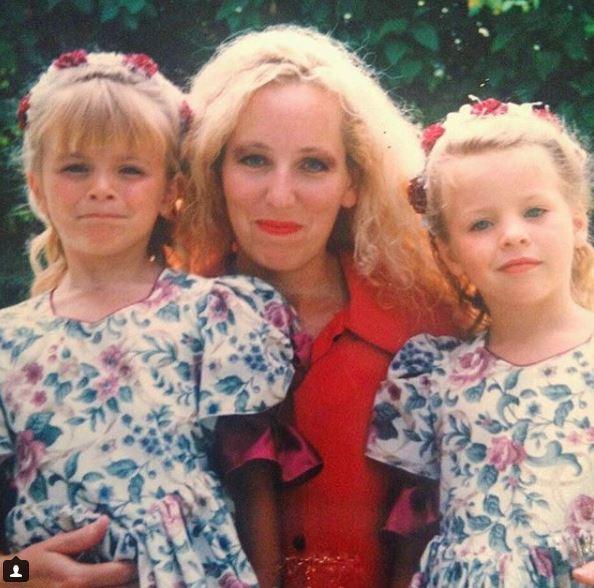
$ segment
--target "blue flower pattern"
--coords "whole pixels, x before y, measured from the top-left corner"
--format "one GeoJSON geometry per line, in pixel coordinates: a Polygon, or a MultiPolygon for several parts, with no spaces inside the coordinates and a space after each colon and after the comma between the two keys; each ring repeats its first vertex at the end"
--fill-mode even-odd
{"type": "Polygon", "coordinates": [[[411,586],[522,588],[571,587],[571,549],[579,537],[580,545],[594,545],[594,345],[592,340],[538,364],[516,366],[492,355],[485,346],[485,333],[466,343],[451,337],[418,336],[410,340],[393,360],[387,378],[376,395],[367,452],[368,457],[431,479],[440,479],[440,533],[430,542],[411,586]]]}
{"type": "Polygon", "coordinates": [[[0,461],[16,484],[17,502],[6,519],[7,535],[14,551],[60,532],[78,528],[106,513],[112,521],[101,547],[86,557],[99,560],[131,559],[137,562],[141,587],[168,587],[254,586],[258,583],[236,535],[226,495],[211,464],[214,425],[219,415],[252,414],[265,410],[283,399],[293,376],[290,324],[277,321],[283,300],[271,287],[256,279],[238,276],[221,279],[206,279],[165,269],[148,298],[118,311],[100,321],[89,323],[53,316],[48,293],[0,311],[0,461]]]}

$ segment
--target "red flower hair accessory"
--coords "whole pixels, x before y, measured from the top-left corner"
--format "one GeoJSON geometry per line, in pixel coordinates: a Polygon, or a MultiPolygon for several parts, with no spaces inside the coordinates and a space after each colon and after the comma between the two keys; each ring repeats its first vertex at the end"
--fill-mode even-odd
{"type": "Polygon", "coordinates": [[[499,100],[493,98],[489,98],[482,101],[478,101],[471,105],[471,114],[479,116],[490,115],[500,115],[508,112],[508,105],[499,101],[499,100]]]}
{"type": "Polygon", "coordinates": [[[123,61],[125,65],[136,71],[142,72],[148,79],[158,72],[159,68],[156,62],[146,54],[140,53],[136,53],[134,54],[128,54],[124,56],[123,61]]]}
{"type": "Polygon", "coordinates": [[[553,124],[559,128],[561,128],[561,122],[559,118],[551,111],[549,106],[541,103],[532,104],[532,111],[536,116],[553,124]]]}
{"type": "Polygon", "coordinates": [[[427,195],[425,187],[425,182],[423,176],[417,176],[411,180],[408,187],[408,200],[413,209],[419,214],[425,214],[427,209],[427,195]]]}
{"type": "Polygon", "coordinates": [[[77,67],[82,64],[87,64],[87,52],[83,49],[72,51],[61,54],[58,58],[53,61],[53,66],[59,69],[64,69],[72,67],[77,67]]]}
{"type": "Polygon", "coordinates": [[[30,94],[26,94],[20,101],[17,110],[17,118],[19,127],[21,130],[25,130],[27,126],[28,122],[27,117],[27,113],[30,107],[30,94]]]}
{"type": "Polygon", "coordinates": [[[425,129],[422,134],[421,141],[421,145],[425,153],[428,154],[432,149],[436,142],[445,132],[444,126],[440,123],[434,123],[425,129]]]}
{"type": "Polygon", "coordinates": [[[184,134],[189,130],[193,121],[194,114],[191,108],[184,99],[181,103],[179,112],[180,120],[181,133],[184,134]]]}

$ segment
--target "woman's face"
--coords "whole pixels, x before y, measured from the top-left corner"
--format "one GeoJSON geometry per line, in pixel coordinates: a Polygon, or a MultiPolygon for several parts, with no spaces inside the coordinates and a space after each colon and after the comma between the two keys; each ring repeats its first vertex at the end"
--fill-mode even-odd
{"type": "Polygon", "coordinates": [[[238,123],[227,144],[222,164],[222,183],[229,217],[239,251],[239,261],[247,261],[271,271],[298,271],[317,263],[323,263],[327,255],[326,246],[341,207],[353,207],[357,197],[352,177],[347,167],[345,148],[342,137],[343,112],[336,96],[312,84],[295,82],[284,84],[272,83],[257,91],[240,114],[238,123]]]}

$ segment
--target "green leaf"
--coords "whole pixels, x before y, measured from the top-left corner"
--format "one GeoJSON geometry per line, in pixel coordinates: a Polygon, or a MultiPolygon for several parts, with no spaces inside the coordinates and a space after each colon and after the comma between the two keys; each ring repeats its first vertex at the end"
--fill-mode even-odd
{"type": "Polygon", "coordinates": [[[79,10],[85,14],[90,14],[93,12],[94,6],[94,1],[92,0],[74,0],[74,4],[79,10]]]}
{"type": "Polygon", "coordinates": [[[588,71],[581,80],[577,80],[569,83],[570,86],[583,98],[588,98],[594,95],[594,71],[588,71]]]}
{"type": "Polygon", "coordinates": [[[144,484],[144,480],[143,475],[137,474],[132,477],[128,486],[129,497],[132,502],[139,503],[141,498],[144,484]]]}
{"type": "Polygon", "coordinates": [[[439,39],[436,30],[432,25],[425,23],[421,23],[413,27],[411,31],[413,37],[418,43],[434,52],[438,50],[439,46],[439,39]]]}
{"type": "Polygon", "coordinates": [[[400,65],[399,72],[403,79],[407,82],[412,82],[422,70],[422,62],[418,60],[407,59],[402,61],[400,65]]]}
{"type": "Polygon", "coordinates": [[[117,478],[124,479],[130,477],[138,468],[137,463],[130,459],[123,459],[112,463],[106,469],[108,473],[117,477],[117,478]]]}
{"type": "Polygon", "coordinates": [[[515,30],[504,30],[496,35],[490,47],[490,52],[493,54],[498,52],[507,47],[508,45],[515,35],[515,30]]]}
{"type": "Polygon", "coordinates": [[[564,51],[567,56],[574,61],[582,61],[588,59],[588,55],[585,46],[585,41],[581,34],[571,34],[564,39],[563,45],[564,51]]]}
{"type": "Polygon", "coordinates": [[[388,40],[384,45],[384,53],[390,64],[393,65],[397,64],[400,60],[408,51],[408,46],[404,43],[392,40],[388,40]]]}
{"type": "Polygon", "coordinates": [[[552,51],[533,51],[533,57],[537,73],[540,79],[544,81],[553,73],[556,71],[561,61],[561,57],[560,53],[552,51]]]}
{"type": "Polygon", "coordinates": [[[243,10],[245,6],[246,2],[245,0],[225,0],[221,6],[218,10],[215,16],[215,20],[227,20],[235,15],[240,14],[243,10]]]}
{"type": "Polygon", "coordinates": [[[118,15],[120,10],[120,6],[116,3],[108,0],[103,2],[101,7],[100,14],[100,19],[101,23],[105,23],[114,20],[118,15]]]}
{"type": "Polygon", "coordinates": [[[124,5],[126,10],[131,14],[137,14],[141,12],[145,7],[147,3],[146,0],[127,0],[124,5]]]}
{"type": "Polygon", "coordinates": [[[42,502],[46,500],[48,496],[47,491],[47,485],[45,479],[42,474],[38,472],[37,476],[29,488],[29,493],[35,502],[42,502]]]}
{"type": "Polygon", "coordinates": [[[404,33],[407,29],[408,25],[408,21],[405,19],[392,19],[383,23],[378,32],[376,38],[377,41],[380,41],[390,33],[394,33],[397,35],[404,33]]]}

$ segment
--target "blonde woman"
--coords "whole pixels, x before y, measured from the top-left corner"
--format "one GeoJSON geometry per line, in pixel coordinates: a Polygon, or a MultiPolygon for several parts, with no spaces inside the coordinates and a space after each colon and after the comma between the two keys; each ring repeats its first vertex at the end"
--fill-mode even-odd
{"type": "MultiPolygon", "coordinates": [[[[419,221],[409,207],[405,194],[409,179],[419,171],[423,159],[416,130],[386,94],[368,67],[343,45],[315,31],[291,26],[280,26],[241,36],[222,46],[194,78],[188,100],[196,115],[184,147],[191,183],[181,213],[179,236],[189,269],[213,274],[240,273],[258,276],[273,284],[294,306],[312,340],[308,369],[294,385],[292,418],[320,453],[325,465],[320,474],[306,484],[282,491],[280,517],[286,586],[369,588],[387,584],[390,564],[379,539],[383,516],[376,506],[394,491],[383,469],[364,457],[367,418],[376,388],[385,375],[391,355],[414,333],[436,328],[436,315],[442,314],[435,304],[443,288],[419,221]]],[[[430,516],[422,503],[412,507],[410,490],[402,493],[391,518],[400,534],[423,528],[430,516]]],[[[229,455],[236,506],[242,509],[241,457],[229,455]]],[[[405,586],[414,565],[414,556],[400,549],[396,574],[405,586]]],[[[277,457],[260,453],[259,459],[273,463],[277,457]]],[[[414,542],[408,542],[409,552],[415,552],[414,542]]],[[[278,523],[271,517],[271,533],[278,523]]]]}

